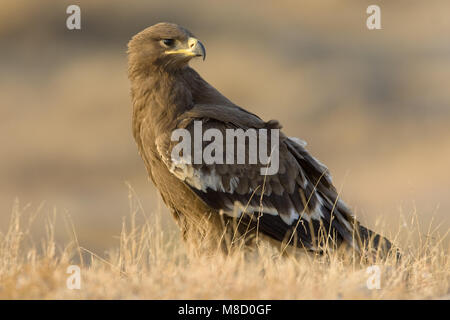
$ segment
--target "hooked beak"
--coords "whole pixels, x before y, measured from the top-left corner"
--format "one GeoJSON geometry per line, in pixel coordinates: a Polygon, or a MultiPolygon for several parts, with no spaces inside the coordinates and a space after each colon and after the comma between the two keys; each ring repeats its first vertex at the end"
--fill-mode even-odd
{"type": "Polygon", "coordinates": [[[200,57],[199,56],[203,57],[203,61],[205,60],[206,56],[206,51],[204,45],[197,39],[192,37],[188,39],[188,45],[191,50],[196,57],[200,57]]]}
{"type": "Polygon", "coordinates": [[[189,57],[203,57],[204,61],[206,57],[206,51],[204,46],[198,39],[191,37],[190,37],[187,42],[187,48],[181,48],[168,51],[166,51],[166,54],[180,54],[189,57]]]}

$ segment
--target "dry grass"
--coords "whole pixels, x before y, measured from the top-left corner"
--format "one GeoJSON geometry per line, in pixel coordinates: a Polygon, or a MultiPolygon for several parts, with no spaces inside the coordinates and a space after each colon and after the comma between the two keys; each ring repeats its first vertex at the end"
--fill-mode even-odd
{"type": "Polygon", "coordinates": [[[131,215],[124,221],[118,246],[104,255],[100,255],[80,246],[69,219],[67,225],[73,241],[60,249],[55,242],[55,214],[49,215],[46,225],[46,235],[39,244],[31,238],[30,227],[37,213],[29,214],[30,208],[21,208],[18,203],[14,206],[10,224],[6,233],[0,235],[0,298],[5,299],[255,299],[416,299],[420,298],[445,299],[449,298],[450,263],[444,235],[440,236],[435,228],[428,228],[426,234],[422,234],[423,227],[414,217],[400,226],[395,241],[401,245],[404,253],[403,259],[397,263],[393,258],[376,261],[381,271],[381,290],[369,290],[366,285],[368,264],[347,252],[330,251],[321,256],[302,253],[295,255],[280,256],[276,249],[262,245],[253,252],[237,251],[227,256],[217,253],[199,256],[187,249],[175,232],[169,234],[163,231],[158,214],[151,217],[146,216],[136,198],[130,195],[131,215]],[[81,266],[81,290],[69,290],[65,284],[69,275],[65,272],[71,263],[81,266]]]}

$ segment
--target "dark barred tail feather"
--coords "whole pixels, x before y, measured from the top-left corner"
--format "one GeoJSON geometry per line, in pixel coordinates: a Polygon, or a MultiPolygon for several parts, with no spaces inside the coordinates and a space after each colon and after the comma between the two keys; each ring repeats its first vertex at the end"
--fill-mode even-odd
{"type": "Polygon", "coordinates": [[[279,216],[271,215],[262,215],[257,218],[257,213],[252,218],[245,216],[233,220],[233,230],[237,230],[240,239],[249,238],[249,236],[254,238],[256,233],[263,234],[281,243],[280,249],[284,250],[288,247],[295,247],[305,249],[312,252],[322,253],[328,250],[335,250],[345,243],[351,248],[371,261],[378,258],[384,259],[394,252],[397,259],[401,257],[400,253],[388,239],[361,225],[355,221],[353,234],[335,218],[331,220],[331,224],[325,219],[319,221],[312,219],[308,221],[301,219],[291,226],[288,226],[279,216]]]}
{"type": "Polygon", "coordinates": [[[390,250],[392,246],[391,242],[384,237],[367,228],[363,226],[359,226],[359,237],[363,247],[373,247],[374,249],[378,249],[378,248],[389,251],[390,250]]]}
{"type": "Polygon", "coordinates": [[[401,257],[401,254],[399,248],[395,247],[390,240],[365,227],[360,225],[359,228],[359,233],[358,237],[361,248],[365,249],[369,249],[374,252],[379,253],[382,258],[386,258],[390,254],[394,255],[398,261],[401,257]]]}

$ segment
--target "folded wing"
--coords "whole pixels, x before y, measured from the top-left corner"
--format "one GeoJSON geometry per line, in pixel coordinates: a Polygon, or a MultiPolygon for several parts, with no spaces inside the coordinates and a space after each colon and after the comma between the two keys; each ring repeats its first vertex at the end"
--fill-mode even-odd
{"type": "MultiPolygon", "coordinates": [[[[319,230],[325,231],[326,236],[334,236],[333,239],[353,244],[353,218],[350,211],[338,197],[337,191],[332,184],[331,177],[326,167],[310,155],[305,148],[305,142],[279,134],[279,167],[277,173],[272,175],[261,174],[267,166],[261,163],[249,164],[249,139],[245,139],[246,162],[242,164],[234,163],[191,163],[184,161],[173,161],[172,150],[179,141],[171,141],[170,133],[166,132],[157,137],[156,144],[160,155],[170,172],[185,183],[209,206],[229,216],[242,218],[250,225],[258,224],[258,231],[263,233],[280,241],[287,240],[294,245],[316,250],[320,243],[317,237],[319,230]]],[[[276,121],[265,122],[256,116],[242,109],[238,108],[209,105],[198,105],[177,119],[177,129],[185,129],[193,138],[196,133],[195,122],[199,120],[203,132],[209,129],[216,129],[226,138],[226,129],[256,129],[264,129],[268,131],[281,128],[276,121]]],[[[202,141],[202,151],[211,142],[202,141]]],[[[224,151],[228,141],[222,141],[224,151]]]]}

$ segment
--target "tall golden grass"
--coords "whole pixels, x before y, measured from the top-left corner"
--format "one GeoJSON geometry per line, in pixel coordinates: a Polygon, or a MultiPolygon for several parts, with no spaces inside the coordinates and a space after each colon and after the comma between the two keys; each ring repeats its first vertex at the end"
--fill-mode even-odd
{"type": "Polygon", "coordinates": [[[130,193],[130,214],[124,221],[116,247],[103,254],[94,252],[79,245],[73,224],[66,218],[68,232],[72,240],[65,246],[60,247],[55,240],[55,213],[47,215],[46,234],[40,241],[32,240],[30,232],[32,224],[39,212],[27,206],[21,207],[18,202],[14,205],[9,226],[6,232],[0,234],[0,298],[5,299],[421,299],[449,299],[450,262],[448,248],[443,241],[447,234],[439,235],[438,227],[424,228],[413,214],[400,225],[397,235],[391,238],[402,248],[403,258],[397,261],[393,256],[386,259],[378,259],[371,263],[348,251],[330,249],[321,255],[301,252],[281,255],[279,249],[262,243],[252,251],[241,249],[225,255],[219,251],[208,254],[198,254],[183,243],[176,232],[168,232],[162,228],[160,213],[150,216],[146,215],[138,199],[130,193]],[[66,282],[70,275],[67,271],[68,266],[75,264],[80,267],[81,289],[68,289],[66,282]],[[368,289],[367,282],[370,276],[366,270],[371,264],[380,267],[380,289],[368,289]]]}

